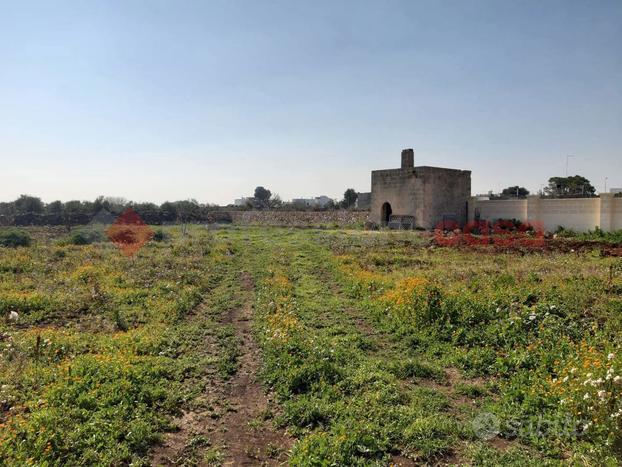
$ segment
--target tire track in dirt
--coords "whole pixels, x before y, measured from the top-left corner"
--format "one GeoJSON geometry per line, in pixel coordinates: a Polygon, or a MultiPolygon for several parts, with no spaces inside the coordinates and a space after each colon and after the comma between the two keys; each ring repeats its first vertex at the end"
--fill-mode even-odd
{"type": "MultiPolygon", "coordinates": [[[[266,394],[258,379],[261,366],[260,352],[252,334],[252,322],[253,308],[250,298],[247,298],[243,306],[232,311],[226,320],[233,325],[240,348],[239,369],[227,385],[226,392],[227,399],[232,408],[222,419],[220,435],[212,438],[217,439],[225,446],[226,451],[224,465],[278,465],[285,460],[286,454],[293,442],[284,431],[278,430],[266,423],[259,426],[249,426],[249,422],[258,422],[271,408],[273,401],[266,394]]],[[[254,289],[254,284],[249,273],[242,273],[241,280],[243,288],[249,296],[254,289]]]]}
{"type": "Polygon", "coordinates": [[[245,296],[242,305],[230,311],[222,320],[222,324],[233,327],[239,351],[237,372],[228,380],[224,380],[213,374],[200,398],[207,409],[185,412],[176,421],[178,431],[167,434],[163,443],[154,450],[152,465],[223,465],[228,466],[249,465],[281,465],[286,462],[289,450],[295,441],[283,430],[276,429],[269,419],[276,410],[276,405],[270,395],[266,393],[259,380],[261,366],[260,351],[253,337],[252,330],[254,284],[251,275],[242,271],[239,281],[245,296]],[[193,440],[202,440],[196,447],[193,440]]]}

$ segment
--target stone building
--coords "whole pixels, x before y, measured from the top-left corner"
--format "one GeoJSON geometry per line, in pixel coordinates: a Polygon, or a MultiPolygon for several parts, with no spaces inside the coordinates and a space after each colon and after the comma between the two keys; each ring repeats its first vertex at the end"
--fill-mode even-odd
{"type": "Polygon", "coordinates": [[[371,206],[371,192],[358,192],[357,195],[357,199],[355,203],[355,208],[359,210],[369,210],[371,206]]]}
{"type": "Polygon", "coordinates": [[[404,149],[401,155],[401,168],[372,171],[371,182],[372,186],[371,199],[370,220],[380,225],[394,224],[407,227],[432,229],[442,221],[454,221],[461,227],[467,222],[469,200],[471,193],[471,171],[424,166],[414,167],[414,149],[404,149]]]}

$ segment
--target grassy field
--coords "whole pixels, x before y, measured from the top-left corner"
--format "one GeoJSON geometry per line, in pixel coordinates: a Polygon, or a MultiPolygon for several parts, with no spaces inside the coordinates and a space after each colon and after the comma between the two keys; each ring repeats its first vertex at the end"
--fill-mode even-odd
{"type": "Polygon", "coordinates": [[[420,233],[256,228],[232,228],[212,231],[196,226],[183,236],[179,227],[168,228],[130,259],[108,241],[76,246],[63,231],[33,230],[30,247],[0,248],[0,465],[218,465],[225,463],[316,465],[619,465],[622,458],[622,268],[620,258],[601,256],[597,247],[567,252],[498,252],[488,247],[438,248],[420,233]]]}

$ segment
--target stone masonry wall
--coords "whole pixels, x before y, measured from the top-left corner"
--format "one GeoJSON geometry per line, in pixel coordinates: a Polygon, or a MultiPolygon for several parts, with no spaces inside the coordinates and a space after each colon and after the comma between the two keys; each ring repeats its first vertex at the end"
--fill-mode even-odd
{"type": "Polygon", "coordinates": [[[430,167],[418,167],[417,169],[423,182],[424,188],[423,204],[417,207],[423,212],[417,220],[417,226],[428,229],[432,229],[445,219],[452,219],[462,226],[467,223],[467,203],[470,199],[471,189],[471,171],[430,167]]]}
{"type": "Polygon", "coordinates": [[[368,219],[368,212],[364,211],[352,211],[338,210],[336,211],[230,211],[227,213],[230,217],[233,224],[242,225],[252,225],[302,227],[322,227],[326,226],[330,227],[334,226],[339,227],[358,227],[363,225],[368,219]]]}
{"type": "Polygon", "coordinates": [[[417,217],[415,202],[416,198],[421,198],[423,194],[421,181],[416,177],[416,169],[412,168],[407,168],[403,169],[395,169],[372,171],[372,195],[370,215],[370,219],[377,224],[381,223],[381,213],[383,204],[387,202],[391,205],[392,213],[396,215],[409,215],[417,217]]]}

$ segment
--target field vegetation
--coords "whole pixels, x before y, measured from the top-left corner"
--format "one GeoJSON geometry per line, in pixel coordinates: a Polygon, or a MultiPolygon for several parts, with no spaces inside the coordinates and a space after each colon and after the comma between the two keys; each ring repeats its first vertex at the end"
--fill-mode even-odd
{"type": "Polygon", "coordinates": [[[181,465],[218,465],[224,462],[306,465],[618,465],[622,460],[622,269],[620,258],[601,255],[598,244],[579,250],[496,251],[492,246],[442,248],[422,233],[248,228],[220,229],[164,227],[132,259],[121,255],[115,245],[98,236],[81,243],[76,232],[30,229],[28,246],[0,247],[0,460],[8,465],[176,464],[181,465]],[[255,393],[235,391],[256,381],[269,402],[263,403],[255,393]],[[250,432],[254,451],[239,449],[234,440],[250,432]],[[248,318],[251,341],[243,333],[248,318]]]}

